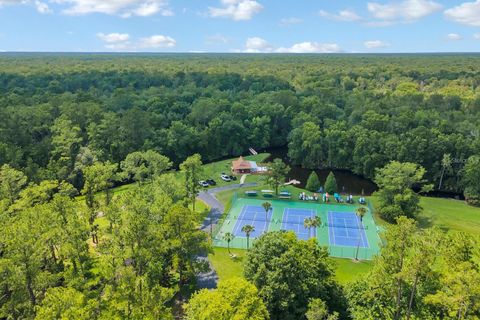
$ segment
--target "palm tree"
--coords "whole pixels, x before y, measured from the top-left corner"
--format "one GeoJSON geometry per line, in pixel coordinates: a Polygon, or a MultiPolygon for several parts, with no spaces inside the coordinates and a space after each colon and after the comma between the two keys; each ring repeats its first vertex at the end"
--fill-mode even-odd
{"type": "Polygon", "coordinates": [[[311,227],[315,229],[316,228],[320,227],[322,222],[321,221],[320,217],[316,216],[315,216],[311,218],[311,227]]]}
{"type": "MultiPolygon", "coordinates": [[[[262,203],[262,205],[263,209],[264,207],[265,213],[265,220],[267,223],[268,219],[268,214],[272,207],[272,204],[269,202],[266,202],[262,203]]],[[[267,231],[266,229],[265,232],[267,231]]]]}
{"type": "Polygon", "coordinates": [[[441,190],[445,171],[450,170],[452,162],[451,155],[449,154],[444,154],[441,162],[442,166],[442,171],[439,184],[438,189],[441,190]]]}
{"type": "Polygon", "coordinates": [[[312,221],[312,218],[308,217],[304,219],[304,227],[308,229],[308,236],[310,239],[311,235],[312,221]]]}
{"type": "MultiPolygon", "coordinates": [[[[360,207],[356,209],[356,214],[360,219],[361,225],[363,222],[363,218],[365,215],[367,211],[368,210],[364,207],[360,207]]],[[[358,236],[358,240],[357,247],[356,251],[355,260],[358,261],[358,257],[360,244],[361,237],[361,233],[359,230],[358,236]]]]}
{"type": "Polygon", "coordinates": [[[230,242],[235,238],[234,234],[230,233],[232,232],[228,232],[224,234],[223,239],[228,242],[227,243],[228,253],[231,254],[230,249],[230,242]]]}
{"type": "Polygon", "coordinates": [[[241,230],[243,232],[246,234],[247,242],[247,251],[249,248],[249,242],[250,234],[255,231],[255,227],[252,225],[244,225],[241,230]]]}
{"type": "Polygon", "coordinates": [[[360,219],[361,222],[363,222],[363,218],[367,212],[367,209],[364,207],[360,207],[356,209],[356,214],[360,219]]]}
{"type": "Polygon", "coordinates": [[[321,225],[321,221],[320,217],[316,216],[312,217],[309,217],[304,219],[304,227],[308,229],[309,233],[309,238],[311,238],[311,229],[319,227],[321,225]]]}

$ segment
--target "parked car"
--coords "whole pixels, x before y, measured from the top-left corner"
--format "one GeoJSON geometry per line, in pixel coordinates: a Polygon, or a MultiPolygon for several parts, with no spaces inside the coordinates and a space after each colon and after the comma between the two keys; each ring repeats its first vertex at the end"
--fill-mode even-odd
{"type": "Polygon", "coordinates": [[[199,181],[199,184],[204,187],[209,187],[209,183],[205,181],[201,180],[203,181],[199,181]]]}
{"type": "Polygon", "coordinates": [[[231,180],[230,176],[229,176],[225,174],[221,174],[221,176],[220,176],[223,181],[230,182],[231,180]]]}
{"type": "Polygon", "coordinates": [[[215,186],[217,184],[215,180],[211,179],[207,179],[206,182],[211,186],[215,186]]]}

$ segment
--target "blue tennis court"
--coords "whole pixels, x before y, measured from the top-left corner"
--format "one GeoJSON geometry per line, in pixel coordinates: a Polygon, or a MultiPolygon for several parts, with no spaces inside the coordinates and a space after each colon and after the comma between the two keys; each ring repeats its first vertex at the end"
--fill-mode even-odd
{"type": "MultiPolygon", "coordinates": [[[[294,231],[299,239],[305,240],[309,240],[309,230],[304,227],[304,220],[307,218],[314,217],[316,214],[315,210],[309,209],[285,208],[282,221],[282,230],[294,231]]],[[[315,232],[315,228],[312,228],[310,235],[314,237],[316,233],[315,232]]]]}
{"type": "Polygon", "coordinates": [[[329,234],[329,244],[336,246],[357,247],[368,248],[369,246],[365,230],[359,217],[353,212],[328,212],[328,222],[327,222],[329,234]]]}
{"type": "Polygon", "coordinates": [[[242,231],[242,227],[246,225],[250,225],[254,226],[254,231],[250,234],[250,238],[256,238],[265,232],[268,231],[269,223],[271,219],[273,211],[272,209],[269,211],[267,216],[263,207],[259,206],[249,205],[245,205],[242,209],[236,221],[235,225],[233,229],[233,233],[235,237],[246,237],[245,233],[242,231]],[[265,222],[266,216],[267,218],[265,222]]]}

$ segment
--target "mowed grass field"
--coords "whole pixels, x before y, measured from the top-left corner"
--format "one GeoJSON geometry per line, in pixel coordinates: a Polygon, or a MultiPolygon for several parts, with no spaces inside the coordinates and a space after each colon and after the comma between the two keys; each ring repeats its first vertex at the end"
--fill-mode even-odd
{"type": "MultiPolygon", "coordinates": [[[[236,249],[231,249],[231,253],[237,257],[235,258],[231,258],[227,248],[222,248],[214,247],[212,253],[209,254],[209,260],[216,271],[220,280],[228,279],[234,277],[243,277],[243,267],[246,257],[246,250],[236,249]]],[[[354,262],[348,259],[331,258],[335,266],[335,275],[340,284],[346,284],[351,281],[355,280],[370,270],[373,264],[371,261],[354,262]]]]}
{"type": "Polygon", "coordinates": [[[424,227],[437,226],[445,230],[451,230],[465,232],[480,237],[480,208],[467,205],[464,201],[449,199],[438,198],[422,197],[420,202],[423,209],[422,213],[419,216],[419,223],[420,227],[424,227]]]}
{"type": "MultiPolygon", "coordinates": [[[[420,204],[423,209],[418,218],[418,226],[421,228],[428,228],[434,226],[436,226],[446,231],[455,231],[464,232],[475,236],[480,237],[480,208],[467,205],[464,201],[451,199],[428,197],[421,197],[420,204]]],[[[374,196],[367,198],[371,202],[373,207],[377,224],[384,226],[388,226],[388,223],[382,220],[375,211],[375,207],[379,200],[374,196]]]]}

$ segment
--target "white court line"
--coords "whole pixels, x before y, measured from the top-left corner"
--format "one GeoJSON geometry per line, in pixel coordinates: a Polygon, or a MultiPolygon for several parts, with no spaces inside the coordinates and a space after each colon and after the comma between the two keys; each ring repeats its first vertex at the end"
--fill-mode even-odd
{"type": "MultiPolygon", "coordinates": [[[[332,230],[333,244],[333,245],[337,245],[336,244],[335,238],[336,240],[334,229],[336,228],[332,226],[331,229],[329,226],[328,228],[332,230]]],[[[330,221],[330,217],[332,217],[332,212],[329,212],[328,218],[329,218],[328,220],[330,221]]],[[[333,224],[333,221],[332,222],[333,224]]]]}
{"type": "Polygon", "coordinates": [[[241,211],[240,214],[237,219],[233,232],[235,234],[237,233],[240,223],[241,220],[244,220],[240,218],[242,217],[242,216],[246,210],[246,207],[248,206],[244,206],[241,211]]]}
{"type": "Polygon", "coordinates": [[[360,220],[357,216],[356,223],[357,221],[357,225],[359,228],[359,232],[362,245],[362,247],[366,247],[368,248],[369,246],[367,242],[367,246],[365,246],[364,237],[365,236],[366,238],[366,232],[360,232],[362,231],[361,227],[362,227],[360,224],[360,220]]]}

